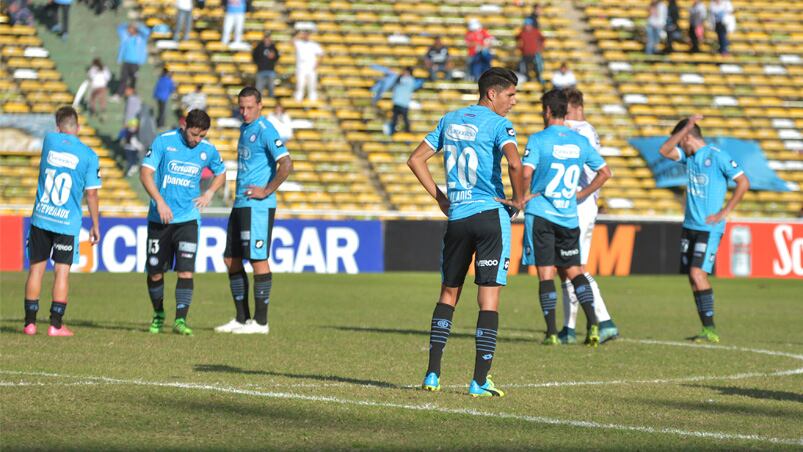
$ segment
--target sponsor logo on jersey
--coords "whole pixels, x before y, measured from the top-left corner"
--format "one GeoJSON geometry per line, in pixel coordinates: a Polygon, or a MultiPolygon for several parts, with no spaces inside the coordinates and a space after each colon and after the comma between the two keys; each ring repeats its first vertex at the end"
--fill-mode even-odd
{"type": "Polygon", "coordinates": [[[498,266],[499,262],[498,260],[492,259],[486,259],[484,260],[478,260],[477,262],[477,266],[479,267],[498,266]]]}
{"type": "Polygon", "coordinates": [[[167,146],[166,149],[169,152],[177,152],[178,150],[178,149],[172,146],[167,146]]]}
{"type": "Polygon", "coordinates": [[[697,173],[692,176],[692,181],[694,184],[701,185],[707,185],[708,183],[708,178],[705,174],[701,174],[697,173]]]}
{"type": "Polygon", "coordinates": [[[206,152],[201,152],[200,155],[200,159],[204,161],[207,159],[207,155],[206,152]]]}
{"type": "Polygon", "coordinates": [[[276,139],[274,143],[277,148],[284,146],[284,144],[281,139],[276,139]]]}
{"type": "Polygon", "coordinates": [[[262,240],[258,240],[255,242],[255,246],[257,249],[261,249],[264,245],[264,241],[262,240]]]}
{"type": "Polygon", "coordinates": [[[75,155],[65,152],[58,152],[52,150],[48,152],[47,161],[48,164],[55,167],[68,168],[74,170],[76,169],[79,162],[79,158],[75,155]]]}
{"type": "Polygon", "coordinates": [[[552,154],[555,159],[561,160],[572,159],[576,159],[580,157],[580,150],[579,146],[572,144],[567,144],[565,145],[554,145],[552,154]]]}
{"type": "Polygon", "coordinates": [[[152,154],[152,150],[153,149],[149,148],[145,155],[145,157],[150,157],[152,154]]]}
{"type": "Polygon", "coordinates": [[[730,163],[733,168],[737,168],[738,166],[737,162],[736,162],[733,160],[731,160],[730,163]]]}
{"type": "Polygon", "coordinates": [[[516,135],[515,130],[512,128],[506,128],[506,131],[508,135],[512,137],[516,135]]]}
{"type": "Polygon", "coordinates": [[[256,134],[252,134],[249,138],[249,141],[253,143],[254,142],[255,142],[257,138],[256,134]]]}
{"type": "Polygon", "coordinates": [[[101,177],[101,173],[100,168],[98,168],[97,173],[97,175],[96,173],[98,179],[102,178],[101,177]]]}
{"type": "Polygon", "coordinates": [[[449,124],[449,125],[445,133],[446,137],[455,141],[475,141],[478,133],[478,128],[471,124],[449,124]]]}
{"type": "Polygon", "coordinates": [[[711,166],[712,162],[710,158],[709,158],[704,161],[704,166],[709,167],[711,166]]]}
{"type": "Polygon", "coordinates": [[[178,161],[174,160],[169,162],[168,167],[169,171],[172,173],[184,176],[195,176],[199,174],[201,170],[200,166],[193,163],[178,161]]]}
{"type": "Polygon", "coordinates": [[[70,252],[73,251],[73,245],[58,244],[58,243],[54,245],[54,249],[58,251],[70,252]]]}
{"type": "Polygon", "coordinates": [[[577,248],[573,248],[575,249],[565,250],[561,249],[560,252],[561,256],[566,257],[574,256],[579,254],[579,249],[577,248]]]}
{"type": "Polygon", "coordinates": [[[238,149],[238,153],[241,159],[247,160],[251,158],[251,153],[250,148],[246,147],[241,147],[238,149]]]}

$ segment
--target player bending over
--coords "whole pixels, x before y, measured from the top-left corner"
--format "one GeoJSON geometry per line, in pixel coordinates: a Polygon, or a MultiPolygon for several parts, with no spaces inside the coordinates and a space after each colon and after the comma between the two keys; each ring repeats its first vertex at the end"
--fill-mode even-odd
{"type": "Polygon", "coordinates": [[[292,162],[288,151],[273,125],[261,115],[262,105],[260,92],[252,87],[245,87],[238,95],[239,108],[243,118],[238,145],[238,169],[235,202],[228,221],[226,247],[223,255],[229,274],[230,287],[236,311],[235,318],[224,324],[215,328],[215,332],[241,334],[269,334],[268,311],[272,279],[268,259],[270,255],[271,238],[276,208],[276,191],[289,175],[292,169],[292,162]],[[243,266],[243,259],[248,259],[253,267],[254,277],[254,319],[250,318],[248,299],[248,278],[243,266]]]}
{"type": "Polygon", "coordinates": [[[95,245],[100,239],[99,227],[98,190],[101,186],[98,156],[76,136],[79,130],[78,115],[72,107],[62,107],[57,110],[55,117],[58,132],[47,133],[43,142],[37,191],[27,241],[27,250],[30,267],[25,289],[25,319],[24,334],[35,335],[37,331],[36,319],[42,282],[48,260],[52,258],[55,264],[48,336],[73,336],[73,332],[61,323],[67,304],[70,266],[79,257],[79,237],[82,221],[81,203],[85,191],[92,224],[89,235],[90,243],[95,245]]]}
{"type": "MultiPolygon", "coordinates": [[[[596,190],[583,201],[578,200],[577,209],[580,232],[580,247],[582,271],[590,283],[594,296],[594,306],[599,326],[600,344],[617,337],[619,333],[607,309],[598,285],[594,278],[586,271],[585,267],[588,261],[598,209],[597,202],[600,190],[596,190]]],[[[583,93],[574,87],[566,90],[568,105],[565,126],[585,137],[599,154],[601,147],[599,137],[595,129],[585,118],[583,93]]],[[[558,340],[563,344],[571,344],[576,343],[575,327],[578,310],[578,300],[570,280],[563,269],[557,269],[562,282],[564,325],[563,329],[558,333],[558,340]]],[[[584,164],[578,187],[578,191],[586,188],[597,174],[584,164]]]]}
{"type": "Polygon", "coordinates": [[[570,281],[579,303],[586,315],[589,325],[586,343],[595,347],[599,342],[599,326],[594,310],[594,293],[581,265],[579,242],[580,233],[577,209],[578,200],[582,202],[600,188],[611,176],[611,172],[603,159],[586,138],[568,128],[565,123],[568,104],[566,92],[553,89],[542,96],[542,110],[547,128],[529,137],[523,160],[525,182],[535,197],[527,203],[525,213],[525,252],[523,258],[525,264],[536,264],[540,281],[539,292],[541,308],[547,325],[546,335],[543,344],[548,345],[558,344],[555,314],[557,295],[554,280],[557,266],[570,281]],[[585,164],[597,173],[588,185],[578,192],[577,187],[585,164]]]}
{"type": "Polygon", "coordinates": [[[521,208],[523,190],[522,169],[516,143],[516,134],[510,121],[504,118],[516,103],[517,76],[509,69],[491,68],[479,78],[479,104],[450,112],[443,116],[435,130],[427,135],[408,160],[408,165],[429,194],[435,199],[448,220],[442,248],[442,284],[439,301],[435,307],[431,323],[429,363],[423,385],[426,390],[436,391],[440,389],[441,357],[450,333],[453,315],[472,257],[476,252],[475,269],[475,282],[478,286],[479,309],[475,341],[476,353],[474,373],[468,392],[474,397],[503,396],[503,392],[496,388],[488,375],[495,352],[498,327],[498,307],[501,288],[506,284],[510,253],[510,215],[505,205],[517,210],[521,208]],[[442,151],[447,179],[447,195],[437,186],[426,164],[427,160],[442,151]],[[510,181],[513,188],[513,200],[504,199],[500,162],[503,153],[508,160],[510,181]]]}
{"type": "Polygon", "coordinates": [[[216,190],[222,186],[225,180],[225,167],[216,147],[204,139],[210,127],[210,118],[204,111],[195,109],[189,112],[184,127],[163,133],[156,137],[142,163],[140,181],[151,198],[148,216],[147,259],[147,286],[154,312],[149,332],[156,334],[160,332],[165,320],[164,303],[164,272],[174,268],[178,276],[175,290],[176,312],[173,329],[174,333],[191,336],[193,331],[186,325],[186,319],[193,297],[193,276],[197,252],[200,223],[200,208],[209,204],[216,190]],[[200,191],[201,172],[206,166],[216,175],[209,187],[202,195],[200,191]]]}
{"type": "Polygon", "coordinates": [[[699,335],[691,338],[697,342],[720,342],[714,323],[714,295],[707,275],[712,271],[719,244],[725,229],[726,217],[737,205],[749,188],[749,181],[741,168],[727,152],[705,143],[698,122],[703,116],[695,115],[678,122],[670,137],[660,148],[661,156],[677,161],[686,166],[689,178],[686,193],[686,205],[681,240],[681,273],[688,275],[698,312],[703,328],[699,335]],[[734,193],[723,208],[729,180],[736,182],[734,193]]]}

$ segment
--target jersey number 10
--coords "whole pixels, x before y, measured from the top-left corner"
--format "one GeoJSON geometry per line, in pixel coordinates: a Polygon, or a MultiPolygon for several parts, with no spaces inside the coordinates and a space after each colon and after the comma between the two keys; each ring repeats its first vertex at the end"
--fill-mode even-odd
{"type": "Polygon", "coordinates": [[[61,173],[57,175],[55,169],[45,169],[46,177],[44,191],[41,197],[41,202],[46,203],[52,203],[57,206],[61,206],[65,204],[69,198],[70,193],[72,186],[72,179],[68,173],[61,173]]]}
{"type": "Polygon", "coordinates": [[[447,182],[449,179],[449,175],[454,168],[457,167],[457,178],[461,189],[468,190],[472,189],[476,184],[477,180],[478,158],[476,151],[470,147],[464,147],[461,153],[455,145],[444,145],[445,157],[445,167],[447,182]]]}

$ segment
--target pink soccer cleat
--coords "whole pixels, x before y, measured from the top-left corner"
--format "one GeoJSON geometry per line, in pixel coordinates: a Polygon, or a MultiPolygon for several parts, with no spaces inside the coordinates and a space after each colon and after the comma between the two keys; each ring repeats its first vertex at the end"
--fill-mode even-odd
{"type": "Polygon", "coordinates": [[[57,328],[51,325],[48,329],[48,336],[59,337],[69,337],[75,334],[63,324],[61,328],[57,328]]]}
{"type": "Polygon", "coordinates": [[[27,335],[31,336],[36,334],[37,332],[37,327],[36,323],[30,323],[24,327],[23,332],[27,335]]]}

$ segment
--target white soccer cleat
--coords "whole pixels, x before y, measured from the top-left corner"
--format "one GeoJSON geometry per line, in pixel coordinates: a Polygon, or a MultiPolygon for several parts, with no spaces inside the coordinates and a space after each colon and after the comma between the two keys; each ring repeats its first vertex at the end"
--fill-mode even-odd
{"type": "Polygon", "coordinates": [[[240,327],[233,330],[232,333],[235,334],[269,334],[269,328],[268,324],[262,325],[258,324],[255,320],[251,319],[247,320],[245,324],[240,324],[240,327]]]}
{"type": "Polygon", "coordinates": [[[236,321],[236,319],[233,319],[228,322],[215,328],[214,331],[218,333],[231,333],[235,330],[241,328],[244,324],[236,321]]]}

